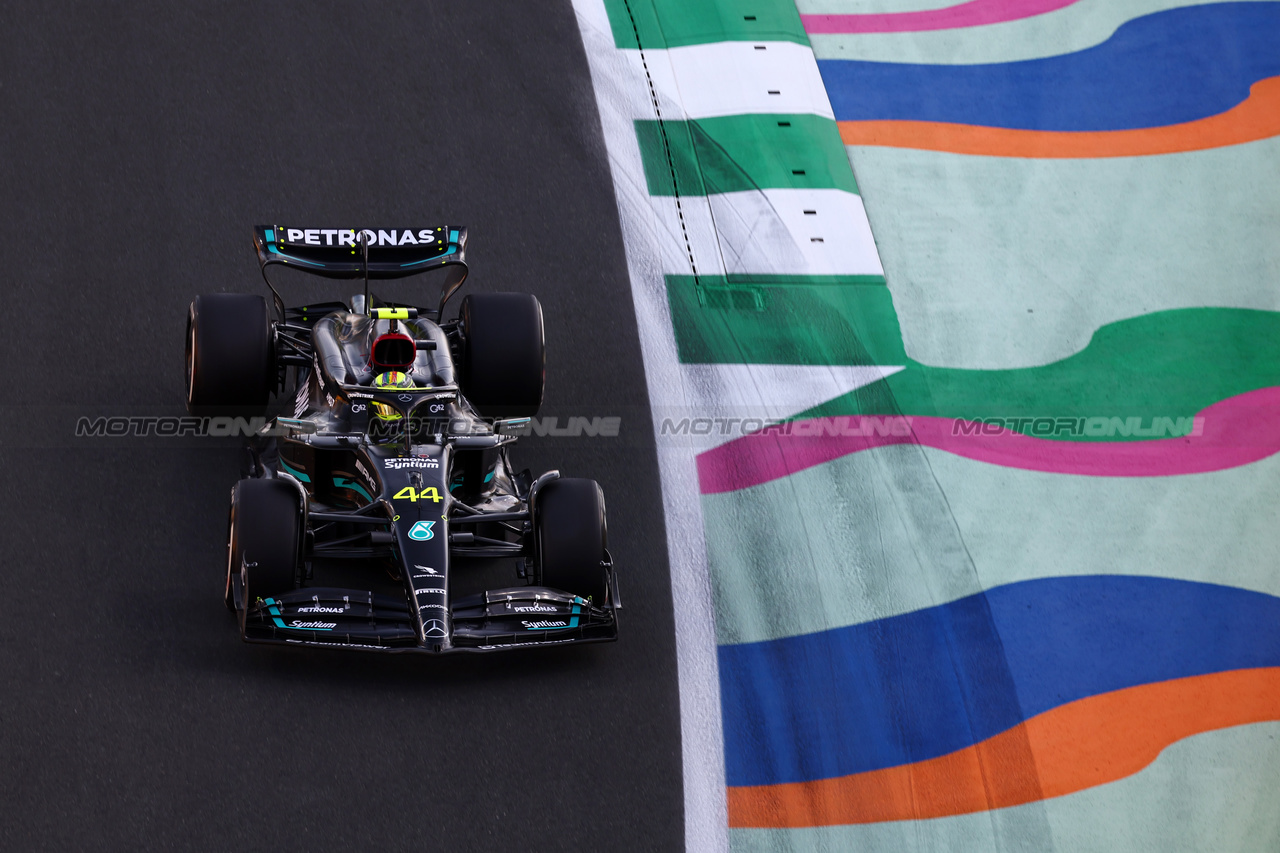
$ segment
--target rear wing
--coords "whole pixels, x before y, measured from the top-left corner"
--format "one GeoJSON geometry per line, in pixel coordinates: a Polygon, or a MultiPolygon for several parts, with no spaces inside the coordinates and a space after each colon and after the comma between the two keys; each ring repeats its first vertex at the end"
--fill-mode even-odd
{"type": "Polygon", "coordinates": [[[465,257],[468,230],[463,226],[442,226],[388,229],[324,229],[291,227],[276,225],[254,226],[254,243],[263,277],[275,295],[283,319],[283,304],[267,276],[267,267],[281,265],[325,277],[339,279],[395,279],[443,268],[447,272],[442,285],[440,311],[447,300],[462,284],[468,272],[465,257]],[[367,241],[369,262],[364,262],[364,245],[367,241]]]}
{"type": "Polygon", "coordinates": [[[439,267],[465,263],[467,228],[459,226],[444,226],[397,229],[316,229],[267,225],[254,227],[254,243],[262,268],[275,264],[285,265],[326,277],[346,279],[362,278],[365,273],[362,257],[362,238],[368,241],[368,278],[373,279],[400,278],[439,267]]]}

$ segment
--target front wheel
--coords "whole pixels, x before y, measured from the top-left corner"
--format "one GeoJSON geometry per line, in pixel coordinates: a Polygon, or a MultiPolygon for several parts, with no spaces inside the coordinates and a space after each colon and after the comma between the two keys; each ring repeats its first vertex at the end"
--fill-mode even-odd
{"type": "Polygon", "coordinates": [[[561,478],[548,483],[539,490],[536,498],[535,521],[542,584],[590,599],[598,606],[607,601],[608,577],[603,564],[606,557],[607,529],[605,506],[602,490],[596,481],[588,479],[561,478]]]}
{"type": "Polygon", "coordinates": [[[254,596],[266,598],[296,589],[302,535],[300,497],[294,486],[280,479],[244,479],[233,486],[229,523],[224,601],[229,609],[235,609],[233,579],[240,576],[242,583],[242,601],[247,611],[254,596]]]}

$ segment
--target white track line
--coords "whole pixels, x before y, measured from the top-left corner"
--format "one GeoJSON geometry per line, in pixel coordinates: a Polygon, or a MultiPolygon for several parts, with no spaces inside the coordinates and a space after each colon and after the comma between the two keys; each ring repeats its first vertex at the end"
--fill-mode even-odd
{"type": "MultiPolygon", "coordinates": [[[[672,590],[680,704],[686,850],[693,851],[728,851],[726,789],[714,615],[696,470],[692,449],[658,441],[657,453],[663,497],[672,590]]],[[[619,210],[651,408],[691,408],[699,402],[680,372],[664,277],[667,272],[693,273],[679,221],[657,216],[648,192],[633,123],[638,108],[636,91],[648,94],[643,72],[637,81],[637,67],[615,47],[603,0],[574,0],[601,118],[619,210]]],[[[650,102],[649,118],[657,117],[650,102]]]]}

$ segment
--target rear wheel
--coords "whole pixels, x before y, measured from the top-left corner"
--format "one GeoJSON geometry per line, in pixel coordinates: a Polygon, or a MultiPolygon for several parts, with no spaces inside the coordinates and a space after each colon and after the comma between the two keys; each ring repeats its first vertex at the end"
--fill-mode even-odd
{"type": "Polygon", "coordinates": [[[528,417],[536,414],[543,400],[545,368],[545,346],[542,309],[538,301],[533,295],[514,293],[470,294],[462,301],[460,316],[464,345],[460,368],[460,378],[466,399],[485,417],[528,417]]]}
{"type": "Polygon", "coordinates": [[[190,412],[214,409],[260,411],[266,404],[275,379],[271,342],[271,326],[265,298],[247,294],[211,294],[197,297],[189,309],[186,340],[186,369],[187,405],[190,412]]]}
{"type": "Polygon", "coordinates": [[[561,478],[548,483],[539,490],[536,499],[536,527],[543,585],[588,598],[599,606],[606,601],[608,588],[606,571],[602,564],[607,546],[607,530],[605,506],[602,490],[593,479],[561,478]]]}
{"type": "Polygon", "coordinates": [[[242,578],[242,600],[247,608],[254,597],[268,597],[291,591],[296,587],[301,537],[300,497],[294,486],[280,479],[244,479],[233,487],[229,521],[226,578],[224,600],[229,609],[234,609],[233,578],[242,578]]]}

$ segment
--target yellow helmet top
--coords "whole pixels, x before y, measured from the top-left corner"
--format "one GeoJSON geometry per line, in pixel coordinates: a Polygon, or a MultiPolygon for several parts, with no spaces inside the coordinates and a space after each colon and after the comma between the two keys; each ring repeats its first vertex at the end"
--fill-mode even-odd
{"type": "MultiPolygon", "coordinates": [[[[379,390],[389,390],[412,389],[416,387],[407,374],[399,371],[387,371],[376,376],[372,385],[379,390]]],[[[386,404],[375,401],[371,404],[376,416],[385,421],[394,421],[402,418],[401,413],[394,408],[386,404]]]]}

